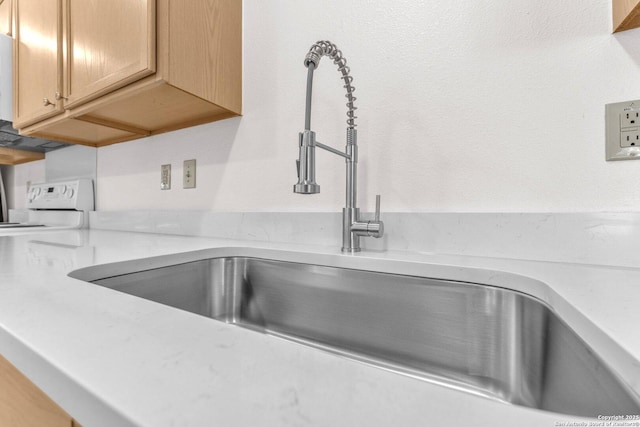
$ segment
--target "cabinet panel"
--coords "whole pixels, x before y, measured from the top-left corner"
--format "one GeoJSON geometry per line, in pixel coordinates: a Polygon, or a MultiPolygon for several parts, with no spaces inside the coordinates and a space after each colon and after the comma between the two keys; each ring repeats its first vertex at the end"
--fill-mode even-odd
{"type": "MultiPolygon", "coordinates": [[[[222,108],[186,93],[169,85],[159,85],[138,91],[130,96],[94,109],[85,116],[132,127],[139,127],[153,134],[159,133],[182,127],[187,123],[197,124],[206,122],[216,116],[223,118],[235,115],[222,108]]],[[[84,119],[85,115],[79,117],[84,119]]]]}
{"type": "Polygon", "coordinates": [[[170,84],[190,93],[196,93],[204,99],[239,114],[241,113],[242,86],[242,2],[237,0],[189,0],[189,8],[179,1],[171,1],[169,5],[169,56],[170,60],[169,79],[170,84]]]}
{"type": "Polygon", "coordinates": [[[61,102],[56,101],[56,93],[61,91],[62,44],[61,12],[61,0],[16,0],[16,26],[14,36],[14,127],[19,128],[63,112],[63,107],[61,102]],[[44,105],[44,98],[50,99],[51,104],[44,105]]]}
{"type": "Polygon", "coordinates": [[[43,427],[71,427],[73,422],[69,415],[3,357],[0,354],[0,426],[43,427]]]}
{"type": "Polygon", "coordinates": [[[7,165],[14,165],[28,162],[37,160],[41,160],[45,158],[44,154],[40,153],[16,149],[9,148],[5,147],[0,147],[0,164],[7,165]]]}
{"type": "Polygon", "coordinates": [[[640,25],[640,0],[612,0],[613,33],[636,28],[640,25]]]}
{"type": "Polygon", "coordinates": [[[65,11],[67,30],[67,64],[65,78],[67,100],[64,107],[71,108],[154,73],[155,69],[155,0],[65,0],[65,11]]]}
{"type": "Polygon", "coordinates": [[[11,36],[12,34],[12,27],[11,16],[12,18],[11,10],[11,6],[12,0],[0,0],[0,33],[5,34],[11,36]]]}
{"type": "Polygon", "coordinates": [[[140,138],[142,135],[130,131],[107,126],[88,121],[73,119],[65,119],[48,124],[32,126],[25,134],[41,138],[91,146],[106,145],[117,142],[140,138]]]}

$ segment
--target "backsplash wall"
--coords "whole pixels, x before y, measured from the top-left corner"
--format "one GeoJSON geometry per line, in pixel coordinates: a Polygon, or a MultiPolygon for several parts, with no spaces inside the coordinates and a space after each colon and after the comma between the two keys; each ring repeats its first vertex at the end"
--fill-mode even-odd
{"type": "MultiPolygon", "coordinates": [[[[640,194],[633,189],[640,173],[640,162],[604,162],[604,104],[640,98],[640,29],[611,35],[611,0],[467,1],[430,2],[367,0],[309,2],[292,0],[244,0],[244,116],[98,149],[98,210],[176,209],[218,211],[338,211],[344,203],[344,161],[329,153],[318,152],[317,178],[323,193],[311,197],[291,193],[296,179],[297,133],[303,129],[306,69],[301,63],[312,42],[325,38],[337,44],[347,58],[356,87],[360,157],[360,206],[371,211],[376,194],[382,194],[382,211],[419,212],[637,211],[640,207],[640,194]],[[197,159],[197,189],[182,190],[182,161],[197,159]],[[172,190],[160,191],[160,164],[172,164],[172,190]]],[[[324,57],[315,75],[312,126],[321,142],[341,149],[344,145],[346,100],[336,67],[324,57]]],[[[15,166],[15,177],[23,177],[39,171],[31,165],[15,166]]],[[[15,178],[15,188],[24,184],[15,178]]]]}
{"type": "Polygon", "coordinates": [[[44,182],[46,178],[45,160],[40,160],[15,166],[3,166],[2,171],[5,187],[8,207],[12,209],[22,209],[26,208],[26,202],[27,190],[31,183],[35,183],[44,182]]]}

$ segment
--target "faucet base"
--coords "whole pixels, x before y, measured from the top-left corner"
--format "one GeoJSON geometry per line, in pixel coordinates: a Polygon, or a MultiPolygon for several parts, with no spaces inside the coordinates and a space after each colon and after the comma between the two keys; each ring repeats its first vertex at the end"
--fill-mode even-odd
{"type": "Polygon", "coordinates": [[[352,232],[352,224],[356,222],[359,217],[359,208],[343,208],[343,229],[342,248],[342,252],[351,252],[349,253],[358,252],[361,250],[360,245],[360,237],[356,233],[352,232]]]}
{"type": "Polygon", "coordinates": [[[361,252],[361,248],[354,248],[348,249],[350,248],[344,248],[344,247],[340,250],[344,253],[352,253],[350,254],[361,252]]]}

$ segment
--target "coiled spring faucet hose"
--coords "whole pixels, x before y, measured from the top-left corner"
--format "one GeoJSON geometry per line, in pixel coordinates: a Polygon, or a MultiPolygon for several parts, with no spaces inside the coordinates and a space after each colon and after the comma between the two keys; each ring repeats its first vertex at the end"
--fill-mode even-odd
{"type": "Polygon", "coordinates": [[[304,60],[304,65],[308,68],[305,117],[305,130],[310,130],[311,112],[311,101],[313,77],[313,72],[319,65],[320,60],[322,56],[327,56],[333,60],[342,75],[341,78],[344,82],[343,86],[346,90],[347,105],[347,118],[346,122],[349,128],[353,129],[357,126],[355,123],[355,111],[357,108],[354,104],[357,98],[353,94],[355,88],[352,84],[353,79],[350,75],[350,69],[347,65],[347,60],[342,56],[342,52],[332,43],[328,41],[318,41],[311,47],[304,60]]]}

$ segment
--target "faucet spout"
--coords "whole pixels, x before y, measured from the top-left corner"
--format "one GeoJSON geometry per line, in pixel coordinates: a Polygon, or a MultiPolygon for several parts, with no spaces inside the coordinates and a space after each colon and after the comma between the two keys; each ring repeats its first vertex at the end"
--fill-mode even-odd
{"type": "Polygon", "coordinates": [[[350,70],[345,59],[335,45],[328,41],[319,41],[311,47],[305,58],[304,65],[308,68],[305,116],[305,130],[299,133],[299,159],[297,160],[298,180],[293,189],[296,194],[315,194],[320,192],[320,188],[315,179],[315,148],[318,147],[345,158],[346,166],[346,198],[343,210],[343,252],[360,252],[360,237],[370,236],[376,238],[382,237],[384,233],[384,224],[379,218],[379,196],[377,196],[376,216],[374,220],[364,221],[360,219],[360,213],[357,207],[357,166],[358,158],[355,107],[354,103],[356,99],[353,95],[355,88],[352,84],[353,79],[350,75],[350,70]],[[337,66],[343,80],[347,99],[347,137],[345,151],[343,152],[316,141],[315,132],[311,131],[311,102],[313,75],[314,70],[318,67],[322,56],[329,56],[337,66]]]}
{"type": "Polygon", "coordinates": [[[294,185],[294,192],[300,194],[316,194],[320,192],[320,186],[316,183],[315,176],[315,149],[316,145],[315,138],[315,132],[307,130],[299,133],[299,160],[297,160],[298,172],[298,183],[294,185]]]}

